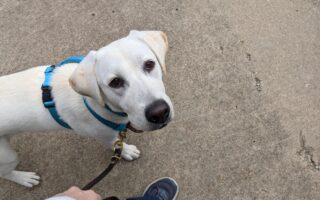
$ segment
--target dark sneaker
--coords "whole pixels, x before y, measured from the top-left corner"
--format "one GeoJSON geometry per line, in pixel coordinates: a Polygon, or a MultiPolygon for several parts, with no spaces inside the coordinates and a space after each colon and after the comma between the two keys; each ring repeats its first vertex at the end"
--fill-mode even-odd
{"type": "Polygon", "coordinates": [[[177,184],[175,180],[169,177],[165,177],[156,180],[149,185],[148,185],[143,194],[143,197],[134,198],[130,198],[127,200],[176,200],[179,190],[178,184],[177,184]]]}
{"type": "Polygon", "coordinates": [[[143,194],[143,196],[157,197],[160,200],[176,200],[177,195],[179,190],[178,185],[175,180],[169,177],[165,177],[156,180],[147,186],[143,194]]]}

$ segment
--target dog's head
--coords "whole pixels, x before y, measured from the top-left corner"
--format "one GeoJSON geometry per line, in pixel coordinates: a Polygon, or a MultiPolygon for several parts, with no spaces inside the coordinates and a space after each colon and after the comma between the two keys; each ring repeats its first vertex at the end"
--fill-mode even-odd
{"type": "Polygon", "coordinates": [[[106,104],[116,111],[122,111],[127,113],[131,126],[138,130],[148,131],[162,128],[170,122],[174,115],[172,103],[170,99],[166,94],[164,85],[162,79],[162,73],[166,74],[165,57],[168,47],[168,42],[165,33],[158,31],[131,31],[129,35],[106,46],[96,51],[91,51],[78,66],[70,78],[70,83],[74,90],[82,95],[88,96],[94,99],[102,105],[106,104]]]}

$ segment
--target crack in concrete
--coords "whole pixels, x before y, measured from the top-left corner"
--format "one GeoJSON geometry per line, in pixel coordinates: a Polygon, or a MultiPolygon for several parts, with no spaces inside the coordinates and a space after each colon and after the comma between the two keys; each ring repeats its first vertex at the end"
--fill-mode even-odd
{"type": "Polygon", "coordinates": [[[256,87],[256,90],[259,92],[263,91],[262,90],[262,86],[261,82],[263,82],[257,77],[255,77],[255,79],[256,85],[255,83],[256,87]]]}
{"type": "Polygon", "coordinates": [[[300,145],[301,149],[298,152],[298,154],[304,158],[313,168],[319,171],[320,171],[320,163],[318,163],[314,160],[313,156],[314,148],[306,144],[306,139],[304,135],[303,136],[302,131],[300,131],[299,140],[300,138],[300,145]]]}

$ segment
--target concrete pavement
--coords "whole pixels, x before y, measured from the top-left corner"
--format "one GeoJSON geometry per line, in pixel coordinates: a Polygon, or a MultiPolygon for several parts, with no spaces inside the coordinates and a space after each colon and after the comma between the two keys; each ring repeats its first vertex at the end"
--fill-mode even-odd
{"type": "MultiPolygon", "coordinates": [[[[170,48],[167,57],[168,75],[164,77],[168,92],[174,102],[176,118],[167,128],[153,133],[131,134],[128,140],[139,147],[142,152],[142,158],[133,162],[122,161],[107,178],[94,188],[103,196],[117,195],[123,198],[141,194],[148,183],[158,177],[169,176],[174,177],[181,186],[179,199],[191,200],[218,199],[250,200],[299,199],[320,199],[320,173],[319,169],[320,148],[320,0],[314,0],[203,0],[167,1],[129,0],[111,1],[85,0],[63,1],[35,0],[31,1],[17,0],[1,0],[0,5],[0,75],[8,74],[39,65],[55,63],[72,55],[84,54],[93,49],[97,49],[128,34],[130,30],[158,29],[167,32],[170,48]]],[[[41,184],[31,190],[0,179],[0,199],[41,199],[62,191],[73,185],[83,186],[106,166],[111,153],[92,139],[80,137],[69,132],[47,133],[17,135],[10,140],[21,159],[18,169],[36,171],[42,178],[41,184]]]]}

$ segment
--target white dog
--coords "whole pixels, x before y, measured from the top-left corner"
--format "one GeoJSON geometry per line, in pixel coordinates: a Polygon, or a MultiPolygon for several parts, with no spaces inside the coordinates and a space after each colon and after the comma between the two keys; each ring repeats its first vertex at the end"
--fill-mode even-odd
{"type": "MultiPolygon", "coordinates": [[[[17,155],[8,142],[8,137],[21,132],[40,132],[66,129],[61,123],[65,123],[80,135],[91,136],[111,147],[116,140],[121,127],[112,127],[104,122],[119,125],[128,124],[136,130],[150,131],[162,128],[170,122],[174,115],[171,100],[166,94],[162,78],[162,71],[165,72],[165,55],[168,48],[167,36],[162,31],[131,31],[129,35],[106,46],[96,51],[92,51],[79,63],[68,63],[55,68],[50,78],[51,96],[58,116],[57,120],[49,111],[50,104],[46,109],[44,105],[41,87],[45,79],[44,73],[49,66],[36,67],[24,71],[9,75],[0,78],[0,176],[27,187],[31,187],[38,184],[40,177],[33,172],[26,172],[14,170],[18,163],[17,155]]],[[[133,145],[124,144],[122,155],[126,160],[134,160],[140,156],[140,151],[133,145]]]]}

